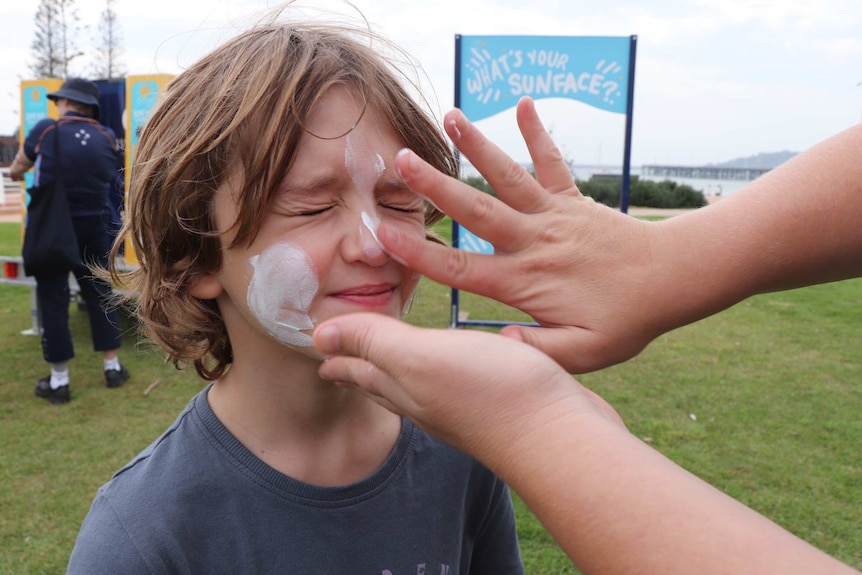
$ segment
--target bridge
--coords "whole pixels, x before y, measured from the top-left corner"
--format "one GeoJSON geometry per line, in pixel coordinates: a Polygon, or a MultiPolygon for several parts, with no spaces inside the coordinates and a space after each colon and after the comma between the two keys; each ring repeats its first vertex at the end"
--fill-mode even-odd
{"type": "Polygon", "coordinates": [[[657,165],[643,165],[640,170],[640,175],[645,176],[672,178],[690,178],[699,179],[722,180],[751,181],[768,172],[772,168],[749,168],[706,166],[679,166],[657,165]]]}

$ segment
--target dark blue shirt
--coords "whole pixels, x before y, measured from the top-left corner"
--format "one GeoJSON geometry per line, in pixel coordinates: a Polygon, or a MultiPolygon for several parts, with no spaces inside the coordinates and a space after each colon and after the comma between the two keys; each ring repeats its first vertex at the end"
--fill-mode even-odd
{"type": "Polygon", "coordinates": [[[299,481],[269,466],[241,443],[216,417],[207,400],[209,387],[197,395],[167,432],[101,487],[79,533],[66,575],[272,573],[303,574],[398,575],[424,573],[460,575],[523,575],[512,501],[506,485],[477,461],[425,434],[404,418],[400,435],[388,458],[368,477],[344,486],[320,486],[299,481]]]}
{"type": "MultiPolygon", "coordinates": [[[[58,121],[61,164],[60,171],[69,201],[72,217],[97,216],[110,211],[109,197],[119,163],[115,132],[109,128],[100,124],[95,120],[74,112],[68,112],[58,121]]],[[[44,119],[37,123],[27,136],[24,143],[24,153],[34,163],[35,185],[52,183],[54,175],[54,139],[58,131],[55,127],[54,120],[44,119]]]]}

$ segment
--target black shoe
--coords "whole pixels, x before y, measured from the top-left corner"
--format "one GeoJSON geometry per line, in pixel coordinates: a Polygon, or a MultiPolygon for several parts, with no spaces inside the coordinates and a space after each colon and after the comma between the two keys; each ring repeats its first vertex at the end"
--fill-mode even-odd
{"type": "Polygon", "coordinates": [[[122,365],[119,370],[112,369],[106,370],[104,372],[106,383],[107,388],[116,388],[122,386],[130,377],[129,371],[122,365]]]}
{"type": "Polygon", "coordinates": [[[38,380],[35,389],[35,395],[39,397],[48,399],[53,404],[64,404],[70,402],[70,390],[68,384],[60,387],[56,389],[52,389],[50,385],[50,375],[38,380]]]}

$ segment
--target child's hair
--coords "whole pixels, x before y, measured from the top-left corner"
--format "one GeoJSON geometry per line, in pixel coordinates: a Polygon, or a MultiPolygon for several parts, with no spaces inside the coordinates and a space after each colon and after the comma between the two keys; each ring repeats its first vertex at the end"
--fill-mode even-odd
{"type": "MultiPolygon", "coordinates": [[[[174,78],[142,131],[131,176],[129,209],[126,222],[113,250],[114,257],[125,235],[130,238],[140,265],[125,273],[112,267],[111,276],[121,288],[136,293],[131,299],[146,335],[161,345],[177,368],[192,363],[202,379],[219,379],[232,361],[232,347],[216,302],[191,297],[188,286],[196,279],[221,267],[220,245],[212,211],[215,191],[231,176],[238,174],[238,214],[232,247],[252,243],[271,196],[293,164],[308,114],[330,87],[343,86],[387,118],[405,145],[443,173],[457,176],[457,160],[438,126],[400,83],[397,69],[370,45],[384,40],[368,31],[334,24],[277,22],[275,17],[233,38],[174,78]]],[[[426,238],[433,239],[428,229],[444,215],[426,202],[425,209],[426,238]]]]}

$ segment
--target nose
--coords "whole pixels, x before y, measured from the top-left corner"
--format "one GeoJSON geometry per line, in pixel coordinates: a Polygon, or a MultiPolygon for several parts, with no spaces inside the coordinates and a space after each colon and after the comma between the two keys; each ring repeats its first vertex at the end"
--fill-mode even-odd
{"type": "Polygon", "coordinates": [[[347,228],[342,243],[342,255],[346,262],[362,262],[372,266],[379,266],[384,264],[389,260],[389,256],[385,253],[376,236],[376,231],[380,221],[376,213],[365,211],[360,211],[345,224],[347,228]]]}

